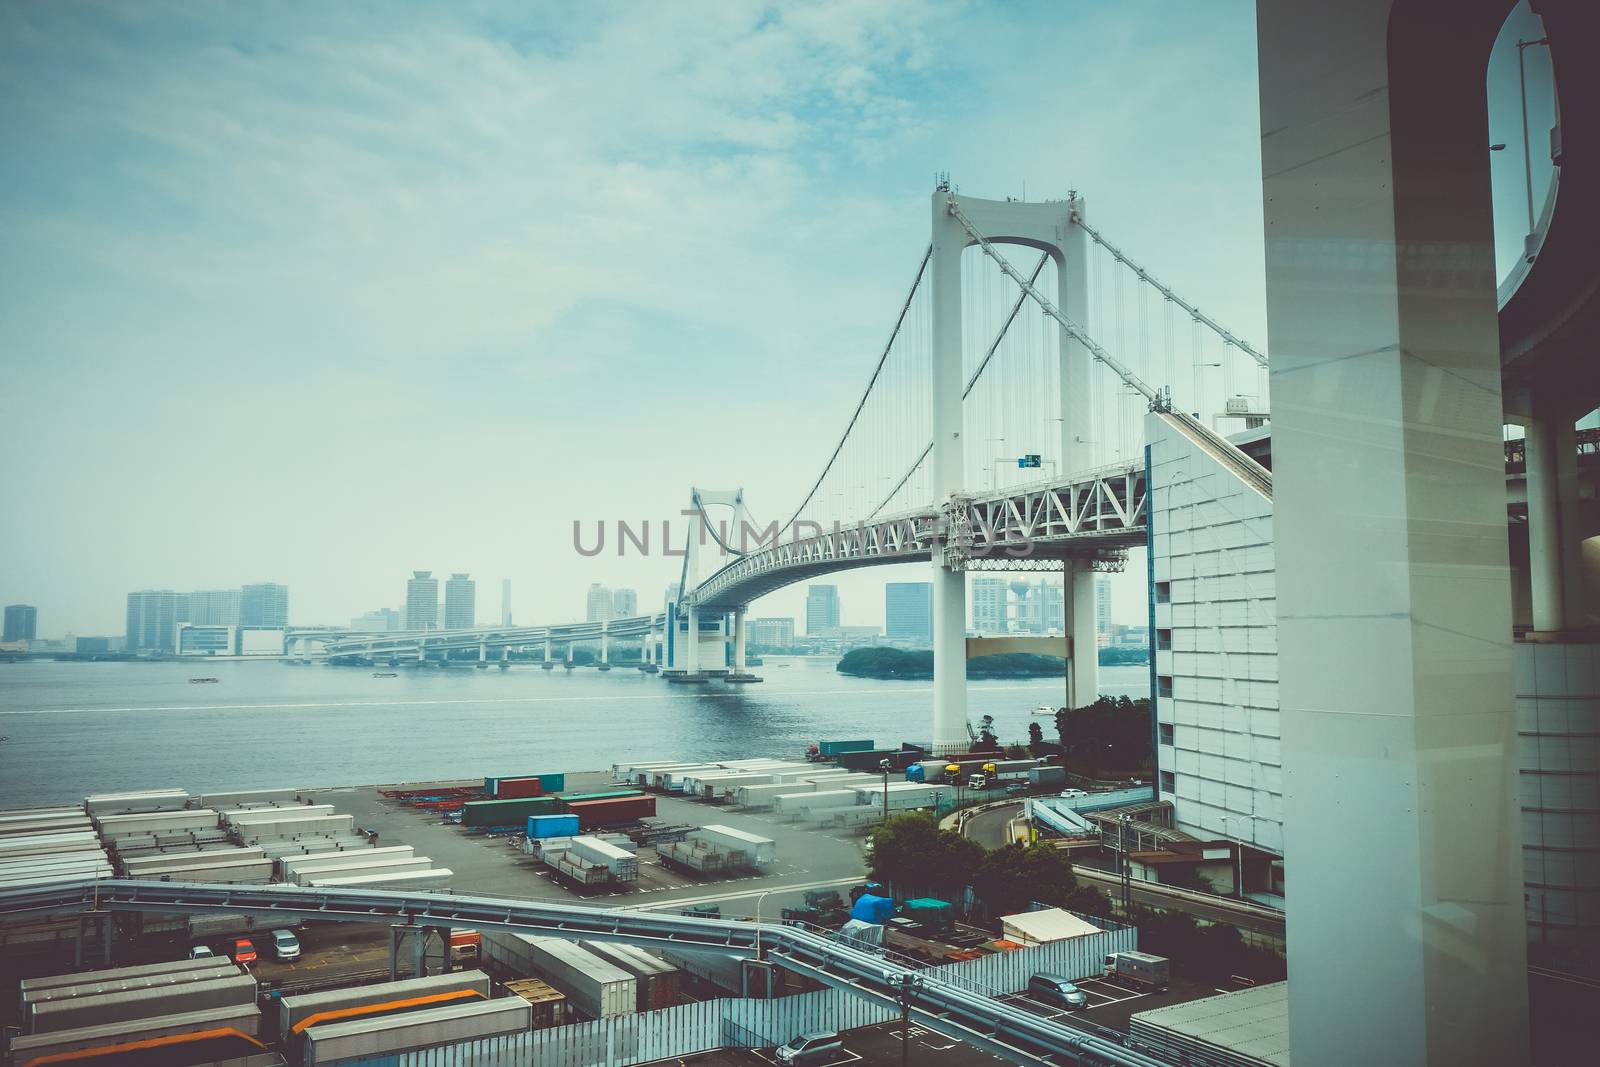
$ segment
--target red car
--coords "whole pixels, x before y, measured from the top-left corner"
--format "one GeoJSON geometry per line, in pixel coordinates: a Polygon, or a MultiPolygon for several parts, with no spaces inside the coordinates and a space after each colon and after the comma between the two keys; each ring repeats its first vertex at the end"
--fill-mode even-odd
{"type": "Polygon", "coordinates": [[[235,963],[246,966],[257,962],[257,953],[251,940],[244,938],[234,939],[232,953],[235,963]]]}

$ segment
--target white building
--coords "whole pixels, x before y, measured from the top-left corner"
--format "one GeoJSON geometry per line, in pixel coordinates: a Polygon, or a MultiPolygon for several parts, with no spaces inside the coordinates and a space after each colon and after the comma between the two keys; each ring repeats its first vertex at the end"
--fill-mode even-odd
{"type": "Polygon", "coordinates": [[[971,603],[971,627],[974,632],[981,635],[1002,634],[1008,632],[1008,593],[1006,581],[1002,578],[976,577],[971,580],[969,599],[971,603]]]}
{"type": "Polygon", "coordinates": [[[1096,646],[1101,649],[1112,645],[1113,633],[1111,591],[1110,582],[1102,577],[1096,577],[1095,585],[1096,646]]]}
{"type": "Polygon", "coordinates": [[[636,590],[630,589],[615,589],[612,594],[612,618],[630,618],[638,615],[638,596],[636,590]]]}
{"type": "Polygon", "coordinates": [[[438,580],[431,577],[431,571],[413,571],[413,578],[407,581],[405,613],[405,627],[409,630],[429,630],[437,628],[439,617],[438,580]]]}
{"type": "Polygon", "coordinates": [[[586,603],[586,621],[590,623],[608,621],[613,617],[613,595],[610,589],[598,583],[592,583],[588,589],[586,603]]]}
{"type": "Polygon", "coordinates": [[[446,629],[470,629],[476,625],[475,602],[475,583],[467,573],[453,573],[445,586],[444,624],[446,629]]]}
{"type": "Polygon", "coordinates": [[[181,656],[231,656],[237,654],[237,627],[232,625],[181,623],[177,627],[176,653],[181,656]]]}

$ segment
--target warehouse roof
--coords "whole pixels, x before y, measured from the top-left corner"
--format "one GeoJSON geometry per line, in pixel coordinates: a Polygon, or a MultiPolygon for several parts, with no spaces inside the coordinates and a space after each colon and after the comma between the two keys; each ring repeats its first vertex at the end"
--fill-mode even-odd
{"type": "Polygon", "coordinates": [[[1222,1062],[1286,1067],[1290,1063],[1287,1000],[1287,982],[1276,983],[1137,1013],[1130,1018],[1130,1035],[1172,1059],[1186,1054],[1191,1062],[1222,1062]]]}

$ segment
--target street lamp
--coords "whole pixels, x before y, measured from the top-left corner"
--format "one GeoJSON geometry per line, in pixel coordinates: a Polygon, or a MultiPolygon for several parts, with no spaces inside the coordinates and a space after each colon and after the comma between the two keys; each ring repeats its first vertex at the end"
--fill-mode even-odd
{"type": "Polygon", "coordinates": [[[763,960],[761,941],[761,906],[766,896],[776,890],[770,889],[759,894],[756,901],[755,910],[755,921],[756,925],[755,938],[755,957],[758,962],[763,960]]]}
{"type": "Polygon", "coordinates": [[[1237,816],[1224,815],[1221,817],[1225,833],[1230,838],[1230,846],[1236,861],[1234,883],[1234,895],[1242,900],[1242,848],[1239,836],[1229,830],[1230,821],[1239,821],[1241,817],[1237,816]]]}
{"type": "Polygon", "coordinates": [[[886,822],[889,813],[887,788],[888,784],[888,778],[891,767],[889,759],[882,759],[879,766],[882,773],[883,779],[882,806],[883,804],[883,820],[886,822]]]}
{"type": "Polygon", "coordinates": [[[1196,409],[1194,415],[1197,420],[1203,420],[1201,414],[1201,405],[1198,382],[1199,370],[1203,368],[1220,368],[1224,365],[1218,361],[1214,362],[1195,363],[1192,368],[1192,397],[1196,409]]]}
{"type": "Polygon", "coordinates": [[[923,976],[906,970],[899,977],[897,985],[897,997],[901,1009],[902,1029],[902,1045],[901,1066],[906,1067],[908,1062],[909,1038],[909,1022],[911,1005],[915,993],[922,988],[924,981],[923,976]]]}

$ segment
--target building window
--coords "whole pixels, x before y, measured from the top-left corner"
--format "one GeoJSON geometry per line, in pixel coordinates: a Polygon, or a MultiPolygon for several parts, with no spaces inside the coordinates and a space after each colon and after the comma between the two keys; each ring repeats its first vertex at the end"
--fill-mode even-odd
{"type": "Polygon", "coordinates": [[[1175,793],[1175,777],[1173,772],[1169,771],[1159,771],[1159,790],[1163,793],[1175,793]]]}
{"type": "Polygon", "coordinates": [[[1174,725],[1170,723],[1158,723],[1158,729],[1159,743],[1166,745],[1174,745],[1174,725]]]}
{"type": "Polygon", "coordinates": [[[1158,676],[1157,683],[1157,695],[1160,697],[1171,697],[1173,690],[1171,676],[1158,676]]]}
{"type": "Polygon", "coordinates": [[[1156,647],[1158,651],[1163,651],[1170,650],[1172,646],[1172,629],[1158,629],[1156,632],[1156,647]]]}
{"type": "Polygon", "coordinates": [[[1170,582],[1154,582],[1155,602],[1159,604],[1169,603],[1171,599],[1171,587],[1170,582]]]}

